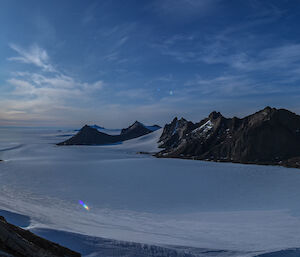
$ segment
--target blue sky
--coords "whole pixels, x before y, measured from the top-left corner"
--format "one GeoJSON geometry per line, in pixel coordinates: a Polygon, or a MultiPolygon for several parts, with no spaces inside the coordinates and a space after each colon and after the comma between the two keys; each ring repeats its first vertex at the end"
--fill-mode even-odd
{"type": "Polygon", "coordinates": [[[194,121],[199,121],[214,110],[220,111],[226,116],[241,116],[249,114],[268,105],[287,108],[300,114],[300,5],[298,1],[238,0],[143,0],[113,0],[99,1],[86,0],[32,1],[2,0],[0,4],[0,125],[35,126],[77,126],[94,123],[108,127],[124,127],[136,120],[149,124],[156,123],[163,125],[175,116],[183,116],[194,121]]]}

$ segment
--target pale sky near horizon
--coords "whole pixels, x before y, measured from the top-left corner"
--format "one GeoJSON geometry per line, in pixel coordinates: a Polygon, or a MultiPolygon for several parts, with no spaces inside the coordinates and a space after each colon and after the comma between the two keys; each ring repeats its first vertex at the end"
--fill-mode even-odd
{"type": "Polygon", "coordinates": [[[285,108],[300,113],[300,5],[299,1],[285,0],[276,1],[264,0],[227,1],[223,0],[129,0],[125,1],[117,0],[51,0],[46,1],[30,0],[2,0],[0,4],[0,126],[80,126],[84,124],[96,124],[107,127],[125,127],[136,120],[149,124],[156,124],[164,125],[176,116],[196,121],[200,120],[214,110],[219,111],[226,116],[244,116],[263,108],[268,105],[279,108],[285,108]]]}

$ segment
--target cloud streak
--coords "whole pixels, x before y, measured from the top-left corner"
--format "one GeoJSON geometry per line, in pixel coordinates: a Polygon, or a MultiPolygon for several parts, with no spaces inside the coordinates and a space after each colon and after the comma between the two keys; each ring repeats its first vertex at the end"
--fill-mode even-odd
{"type": "Polygon", "coordinates": [[[2,99],[0,106],[2,110],[1,113],[2,118],[6,117],[7,120],[20,119],[42,119],[53,115],[62,117],[66,114],[60,110],[75,111],[80,106],[88,102],[93,98],[95,93],[102,91],[105,83],[101,80],[95,81],[91,83],[86,82],[82,82],[70,76],[64,74],[58,70],[50,63],[50,59],[46,50],[34,44],[27,50],[12,43],[10,46],[20,55],[8,59],[14,61],[36,66],[40,69],[36,72],[20,71],[11,73],[11,77],[5,82],[10,86],[11,90],[9,99],[2,99]]]}
{"type": "Polygon", "coordinates": [[[29,49],[25,49],[15,44],[10,44],[10,48],[12,49],[19,54],[19,56],[11,57],[7,59],[11,61],[16,61],[28,64],[32,64],[46,71],[52,72],[56,72],[53,66],[49,63],[49,57],[46,51],[38,46],[37,44],[33,44],[29,49]]]}

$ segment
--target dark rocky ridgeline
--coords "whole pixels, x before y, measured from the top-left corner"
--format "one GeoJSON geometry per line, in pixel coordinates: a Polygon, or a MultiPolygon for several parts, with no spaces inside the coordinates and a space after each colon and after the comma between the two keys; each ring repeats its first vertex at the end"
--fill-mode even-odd
{"type": "Polygon", "coordinates": [[[184,119],[179,120],[176,118],[169,124],[165,126],[159,141],[161,147],[165,149],[155,155],[158,157],[181,158],[187,158],[205,160],[224,161],[244,163],[263,164],[282,165],[290,167],[300,167],[300,116],[285,109],[278,109],[267,107],[260,111],[241,119],[235,117],[231,118],[226,118],[217,112],[213,112],[206,118],[195,124],[184,119]]]}
{"type": "Polygon", "coordinates": [[[132,125],[127,128],[121,130],[121,135],[120,133],[121,141],[125,141],[126,140],[131,139],[148,134],[152,132],[154,132],[153,131],[149,129],[141,123],[137,121],[135,121],[132,125]]]}
{"type": "Polygon", "coordinates": [[[13,257],[11,256],[22,257],[77,257],[82,256],[78,253],[73,251],[59,245],[37,236],[29,231],[20,228],[11,224],[7,223],[4,217],[0,216],[0,256],[6,256],[13,257]]]}
{"type": "MultiPolygon", "coordinates": [[[[93,125],[93,127],[86,125],[75,135],[69,139],[56,145],[98,145],[111,144],[124,141],[138,137],[148,134],[152,132],[157,129],[149,129],[140,122],[137,121],[127,128],[123,129],[122,130],[120,135],[109,135],[105,133],[98,131],[93,125]]],[[[156,126],[151,126],[153,128],[156,126]]]]}

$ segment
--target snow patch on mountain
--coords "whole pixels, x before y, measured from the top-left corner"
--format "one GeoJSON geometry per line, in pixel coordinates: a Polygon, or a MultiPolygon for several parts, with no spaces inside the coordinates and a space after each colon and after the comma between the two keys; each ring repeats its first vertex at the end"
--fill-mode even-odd
{"type": "Polygon", "coordinates": [[[213,128],[213,122],[212,124],[211,120],[208,120],[208,121],[204,123],[204,124],[197,128],[192,131],[192,133],[199,133],[200,135],[204,135],[213,128]]]}

